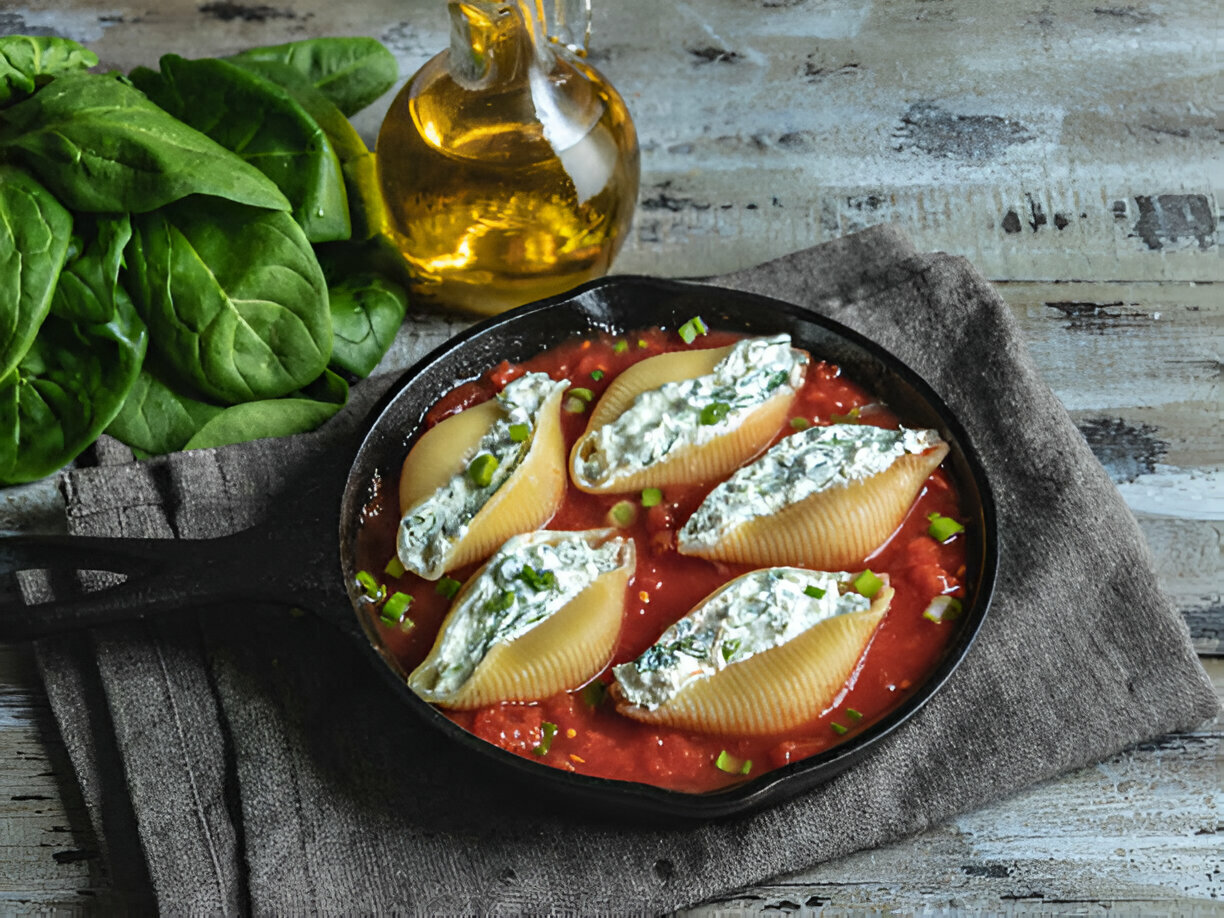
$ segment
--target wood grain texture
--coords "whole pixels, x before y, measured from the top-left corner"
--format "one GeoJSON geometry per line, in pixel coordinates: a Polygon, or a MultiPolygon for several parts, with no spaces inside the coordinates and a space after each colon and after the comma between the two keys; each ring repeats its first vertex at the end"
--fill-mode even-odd
{"type": "MultiPolygon", "coordinates": [[[[1173,2],[885,0],[597,0],[592,59],[624,94],[640,130],[643,175],[638,213],[616,270],[682,277],[729,272],[879,222],[896,222],[921,249],[960,253],[997,284],[1028,339],[1036,363],[1139,518],[1159,577],[1204,654],[1224,653],[1224,354],[1224,266],[1219,245],[1222,171],[1219,164],[1220,10],[1215,0],[1173,2]]],[[[826,864],[694,910],[701,916],[795,912],[814,914],[1221,914],[1221,739],[1219,723],[1194,733],[1160,740],[893,845],[826,864]]],[[[157,4],[79,0],[0,0],[0,33],[62,34],[86,42],[113,69],[154,64],[161,53],[201,56],[321,34],[371,34],[391,47],[407,76],[447,43],[447,20],[440,0],[225,0],[162,0],[157,4]]],[[[28,651],[0,646],[0,913],[106,913],[132,906],[113,895],[28,651]]],[[[55,487],[43,482],[0,492],[0,528],[53,532],[61,527],[55,487]]],[[[466,318],[413,315],[382,366],[400,368],[469,323],[466,318]]],[[[356,119],[372,141],[390,96],[356,119]]],[[[1224,694],[1224,659],[1205,662],[1224,694]]]]}

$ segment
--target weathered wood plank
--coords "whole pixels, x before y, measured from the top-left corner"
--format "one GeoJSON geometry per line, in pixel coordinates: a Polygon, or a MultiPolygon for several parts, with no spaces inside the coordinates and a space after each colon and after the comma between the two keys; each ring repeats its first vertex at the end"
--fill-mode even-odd
{"type": "MultiPolygon", "coordinates": [[[[1224,762],[1224,723],[1218,720],[1191,734],[1166,737],[956,819],[904,842],[854,854],[685,913],[708,918],[772,911],[818,913],[822,916],[866,912],[954,914],[960,909],[1010,915],[1063,914],[1219,915],[1224,892],[1224,815],[1219,798],[1224,762]]],[[[1206,662],[1219,693],[1224,697],[1224,659],[1206,662]]]]}

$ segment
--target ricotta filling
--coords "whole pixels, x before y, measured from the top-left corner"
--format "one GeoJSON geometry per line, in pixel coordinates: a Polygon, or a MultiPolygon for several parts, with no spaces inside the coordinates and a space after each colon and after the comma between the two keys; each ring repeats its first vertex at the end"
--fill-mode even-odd
{"type": "Polygon", "coordinates": [[[400,523],[397,540],[397,554],[405,569],[427,579],[436,580],[444,574],[455,547],[467,533],[472,519],[521,464],[531,448],[542,407],[552,394],[569,386],[568,380],[555,381],[545,373],[532,372],[513,380],[496,397],[503,410],[464,463],[464,470],[456,474],[442,487],[407,510],[400,523]],[[487,484],[479,484],[466,472],[470,462],[484,453],[497,460],[487,484]],[[522,436],[523,424],[528,431],[522,436]]]}
{"type": "Polygon", "coordinates": [[[737,470],[732,476],[714,488],[677,534],[679,551],[713,547],[736,528],[756,518],[770,516],[814,494],[867,479],[882,472],[905,454],[921,454],[943,442],[937,431],[929,429],[909,429],[893,430],[860,424],[837,424],[807,428],[782,439],[757,460],[737,470]]]}
{"type": "Polygon", "coordinates": [[[479,578],[466,585],[445,623],[436,658],[434,682],[427,690],[442,696],[457,691],[494,646],[512,641],[552,617],[602,575],[630,562],[631,543],[625,538],[613,536],[615,530],[601,529],[575,532],[539,531],[512,537],[490,559],[479,578]]]}
{"type": "Polygon", "coordinates": [[[739,340],[709,375],[669,383],[638,395],[632,404],[616,419],[593,432],[574,470],[587,482],[595,486],[658,462],[679,446],[699,446],[736,428],[748,414],[772,397],[782,393],[795,393],[801,384],[808,354],[791,346],[789,334],[770,337],[739,340]]]}
{"type": "Polygon", "coordinates": [[[652,711],[668,701],[693,682],[713,676],[726,668],[795,639],[815,625],[835,616],[869,609],[871,601],[857,593],[840,591],[851,575],[843,572],[822,572],[786,567],[755,570],[728,583],[708,600],[664,631],[656,643],[634,661],[616,666],[612,670],[626,700],[652,711]]]}

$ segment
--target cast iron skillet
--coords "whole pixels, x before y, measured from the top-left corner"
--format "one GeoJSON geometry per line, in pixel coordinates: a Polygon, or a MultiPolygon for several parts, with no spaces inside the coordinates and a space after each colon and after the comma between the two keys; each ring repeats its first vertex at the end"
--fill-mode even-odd
{"type": "Polygon", "coordinates": [[[235,535],[205,540],[150,540],[53,536],[0,538],[0,570],[62,567],[114,571],[130,576],[121,586],[67,601],[0,608],[0,640],[26,639],[183,608],[186,596],[196,608],[231,601],[290,603],[318,612],[352,638],[407,706],[435,729],[526,786],[586,808],[621,817],[708,819],[751,811],[813,787],[845,769],[913,715],[940,688],[969,649],[987,613],[996,574],[997,540],[993,499],[983,469],[961,425],[927,383],[870,340],[808,310],[759,296],[712,287],[639,277],[617,277],[594,281],[564,296],[528,305],[478,324],[435,350],[404,374],[374,410],[354,456],[351,442],[323,450],[307,481],[293,482],[292,494],[275,501],[267,521],[235,535]],[[946,463],[961,493],[968,520],[967,600],[954,637],[938,665],[901,705],[879,721],[834,748],[721,791],[697,794],[568,773],[509,753],[462,730],[407,688],[401,668],[385,648],[356,582],[355,546],[363,507],[369,503],[376,478],[392,483],[429,407],[459,383],[476,378],[503,360],[521,361],[569,338],[605,331],[615,333],[657,325],[673,329],[696,314],[711,328],[760,335],[788,332],[797,346],[839,365],[848,376],[882,398],[907,425],[937,428],[952,447],[946,463]]]}

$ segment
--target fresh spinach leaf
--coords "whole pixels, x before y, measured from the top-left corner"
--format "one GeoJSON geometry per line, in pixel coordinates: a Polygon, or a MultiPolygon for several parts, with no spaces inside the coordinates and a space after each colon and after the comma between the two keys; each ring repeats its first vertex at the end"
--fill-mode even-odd
{"type": "Polygon", "coordinates": [[[388,232],[390,220],[378,181],[375,157],[346,116],[298,70],[279,60],[244,59],[240,57],[230,59],[233,63],[280,85],[294,97],[327,135],[339,159],[344,179],[353,239],[363,240],[388,232]]]}
{"type": "Polygon", "coordinates": [[[11,484],[34,480],[56,471],[90,445],[117,414],[142,365],[147,345],[147,333],[118,277],[121,254],[129,233],[126,218],[98,220],[80,255],[64,267],[49,314],[30,348],[0,386],[0,429],[16,432],[16,450],[8,455],[7,442],[0,445],[0,483],[11,484]]]}
{"type": "Polygon", "coordinates": [[[104,431],[143,455],[155,455],[181,450],[195,433],[210,420],[225,410],[223,406],[212,404],[184,394],[165,382],[162,374],[150,368],[146,363],[128,394],[119,412],[104,431]]]}
{"type": "Polygon", "coordinates": [[[17,156],[67,208],[81,213],[144,213],[193,194],[213,196],[261,208],[289,210],[289,202],[270,179],[211,139],[167,113],[118,76],[74,73],[58,76],[31,97],[0,112],[0,156],[17,156]]]}
{"type": "Polygon", "coordinates": [[[133,237],[128,252],[128,288],[150,330],[153,348],[176,379],[205,398],[227,404],[283,396],[310,382],[323,372],[331,353],[332,335],[326,285],[316,258],[299,225],[286,213],[245,207],[215,198],[192,198],[133,219],[133,237]]]}
{"type": "Polygon", "coordinates": [[[14,35],[0,37],[0,107],[24,98],[34,93],[40,82],[57,74],[89,69],[99,62],[95,54],[73,40],[52,36],[33,36],[14,35]]]}
{"type": "Polygon", "coordinates": [[[398,66],[394,55],[377,40],[367,37],[323,37],[251,49],[231,57],[235,62],[272,61],[287,64],[300,72],[344,114],[350,116],[363,109],[392,87],[398,78],[398,66]]]}
{"type": "Polygon", "coordinates": [[[176,55],[165,55],[160,60],[161,73],[141,67],[131,73],[132,82],[161,108],[210,137],[268,176],[291,202],[293,214],[312,243],[347,239],[351,231],[342,168],[327,134],[286,88],[261,76],[222,59],[187,60],[176,55]]]}
{"type": "Polygon", "coordinates": [[[249,402],[229,407],[203,425],[183,448],[190,449],[217,447],[262,438],[286,436],[312,431],[335,414],[347,398],[347,384],[335,374],[328,371],[305,392],[285,398],[249,402]]]}
{"type": "Polygon", "coordinates": [[[404,319],[407,305],[407,292],[401,287],[380,274],[366,272],[342,278],[328,288],[334,336],[331,364],[361,378],[368,376],[386,353],[404,319]]]}
{"type": "Polygon", "coordinates": [[[73,223],[72,216],[45,187],[21,169],[11,165],[0,164],[0,378],[10,373],[31,345],[51,306],[52,296],[66,256],[73,223]]]}

